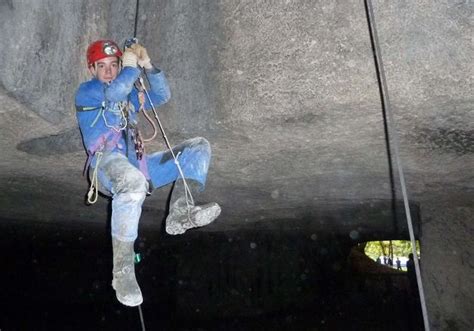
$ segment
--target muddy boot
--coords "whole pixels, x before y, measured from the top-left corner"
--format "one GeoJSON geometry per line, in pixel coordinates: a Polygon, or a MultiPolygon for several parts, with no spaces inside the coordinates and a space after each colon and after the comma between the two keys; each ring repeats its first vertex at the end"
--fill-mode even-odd
{"type": "Polygon", "coordinates": [[[140,305],[143,301],[142,293],[135,277],[134,262],[135,255],[134,250],[134,242],[128,242],[120,241],[116,238],[112,238],[113,248],[113,277],[112,286],[116,292],[116,296],[119,302],[127,306],[131,306],[131,307],[140,305]]]}
{"type": "MultiPolygon", "coordinates": [[[[200,227],[207,225],[214,221],[221,214],[221,207],[216,203],[209,203],[204,205],[196,206],[188,199],[188,204],[186,201],[184,185],[183,180],[178,180],[175,184],[172,194],[170,204],[170,211],[168,216],[166,219],[166,232],[171,235],[183,234],[188,229],[200,227]]],[[[198,184],[190,179],[186,181],[190,188],[193,195],[197,193],[198,184]]]]}

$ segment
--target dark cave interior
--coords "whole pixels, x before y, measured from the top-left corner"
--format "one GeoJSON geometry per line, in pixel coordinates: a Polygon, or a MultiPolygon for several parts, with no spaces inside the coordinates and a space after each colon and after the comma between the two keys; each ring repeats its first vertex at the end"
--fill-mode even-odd
{"type": "MultiPolygon", "coordinates": [[[[138,280],[144,294],[142,309],[146,327],[150,330],[271,330],[376,330],[422,330],[422,322],[418,294],[411,289],[405,272],[396,272],[392,269],[373,272],[373,261],[357,249],[357,241],[335,233],[310,231],[305,227],[283,228],[281,220],[277,228],[263,227],[261,223],[256,223],[245,229],[223,232],[191,231],[180,237],[169,236],[162,230],[144,227],[134,248],[142,259],[136,266],[138,280]]],[[[141,327],[138,309],[123,306],[115,300],[115,293],[110,285],[112,260],[109,232],[106,224],[84,227],[79,224],[40,224],[18,226],[14,221],[3,220],[1,248],[6,254],[1,280],[6,286],[3,295],[11,301],[2,303],[3,316],[0,321],[5,330],[80,330],[89,329],[137,330],[141,327]]]]}

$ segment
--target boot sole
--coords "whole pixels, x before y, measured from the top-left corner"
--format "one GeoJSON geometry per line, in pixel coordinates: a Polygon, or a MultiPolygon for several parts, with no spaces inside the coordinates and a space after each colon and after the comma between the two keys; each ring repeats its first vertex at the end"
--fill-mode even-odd
{"type": "Polygon", "coordinates": [[[134,298],[130,298],[119,296],[117,293],[116,296],[119,302],[126,306],[133,307],[140,305],[143,303],[143,298],[140,294],[140,297],[134,298]]]}
{"type": "Polygon", "coordinates": [[[198,210],[195,215],[195,223],[188,222],[170,227],[166,226],[166,232],[171,235],[177,235],[185,233],[189,229],[201,227],[205,226],[213,222],[219,216],[221,212],[221,208],[218,204],[214,204],[213,206],[203,209],[198,210]]]}

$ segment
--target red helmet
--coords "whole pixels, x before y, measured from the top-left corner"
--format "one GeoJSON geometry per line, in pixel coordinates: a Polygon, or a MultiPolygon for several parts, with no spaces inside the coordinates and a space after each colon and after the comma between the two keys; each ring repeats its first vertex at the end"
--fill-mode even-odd
{"type": "Polygon", "coordinates": [[[99,40],[90,44],[87,50],[87,60],[88,66],[91,66],[97,61],[104,58],[113,56],[120,57],[122,56],[122,52],[118,46],[114,41],[110,40],[99,40]]]}

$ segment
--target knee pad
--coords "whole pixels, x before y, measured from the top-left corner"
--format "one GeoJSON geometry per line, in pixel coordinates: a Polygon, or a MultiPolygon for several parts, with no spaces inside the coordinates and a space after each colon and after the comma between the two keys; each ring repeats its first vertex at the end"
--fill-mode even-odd
{"type": "Polygon", "coordinates": [[[122,178],[117,182],[115,189],[115,193],[126,193],[131,195],[129,196],[136,196],[131,193],[145,194],[148,190],[148,182],[145,177],[138,169],[134,169],[134,171],[130,170],[124,173],[122,178]]]}
{"type": "Polygon", "coordinates": [[[147,192],[148,188],[148,183],[144,175],[136,167],[132,165],[124,155],[117,153],[108,153],[110,154],[105,154],[103,160],[99,166],[98,179],[99,177],[99,188],[102,193],[111,196],[121,193],[138,193],[147,192]]]}

